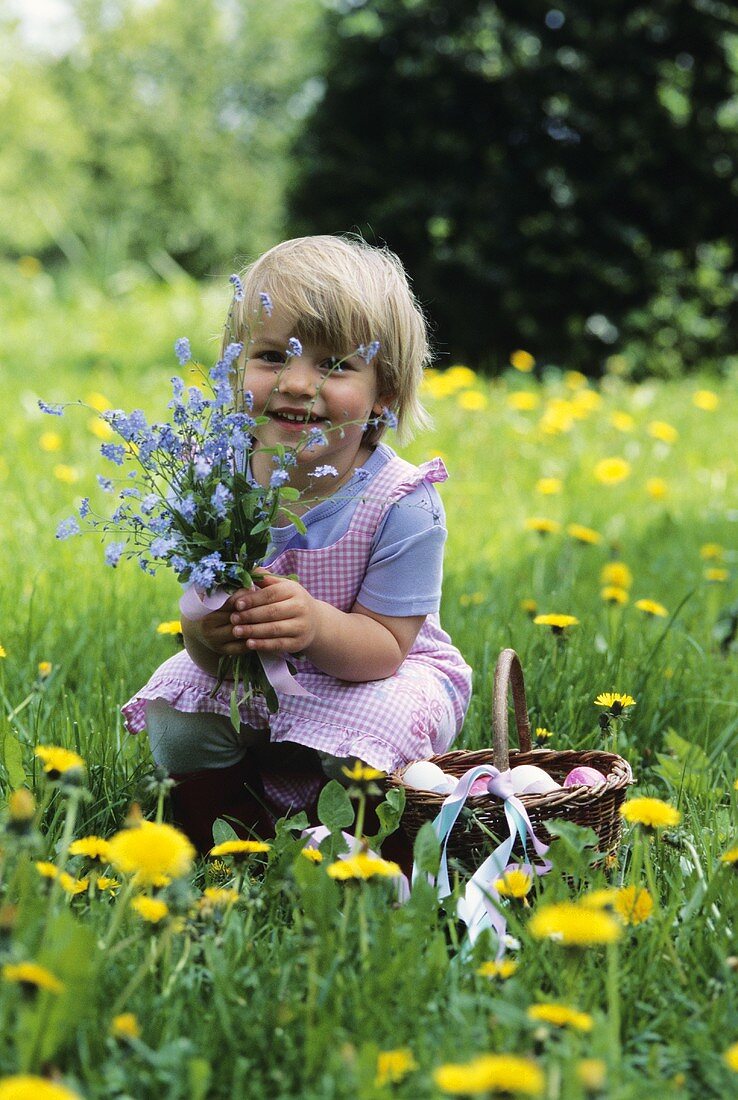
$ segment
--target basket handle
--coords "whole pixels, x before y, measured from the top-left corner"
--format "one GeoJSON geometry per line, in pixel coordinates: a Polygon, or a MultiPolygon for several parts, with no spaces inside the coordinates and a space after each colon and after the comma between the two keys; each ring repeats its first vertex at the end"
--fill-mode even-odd
{"type": "Polygon", "coordinates": [[[495,670],[493,689],[493,756],[494,764],[501,772],[509,769],[508,708],[508,689],[512,689],[514,712],[518,735],[519,748],[523,752],[531,752],[530,722],[528,717],[523,673],[520,661],[515,651],[509,647],[500,653],[495,670]]]}

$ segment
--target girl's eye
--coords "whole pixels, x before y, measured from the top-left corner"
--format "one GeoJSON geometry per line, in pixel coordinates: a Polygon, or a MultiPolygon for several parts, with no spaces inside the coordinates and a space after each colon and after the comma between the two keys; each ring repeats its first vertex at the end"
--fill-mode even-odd
{"type": "Polygon", "coordinates": [[[321,371],[339,374],[345,370],[348,364],[337,357],[333,356],[323,361],[320,366],[321,371]]]}
{"type": "Polygon", "coordinates": [[[255,358],[273,364],[280,364],[284,362],[284,354],[278,351],[272,350],[263,350],[265,351],[258,352],[255,358]]]}

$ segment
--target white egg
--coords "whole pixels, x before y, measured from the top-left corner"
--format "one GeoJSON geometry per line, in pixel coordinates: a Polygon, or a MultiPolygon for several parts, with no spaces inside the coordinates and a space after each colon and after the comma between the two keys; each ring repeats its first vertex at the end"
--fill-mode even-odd
{"type": "Polygon", "coordinates": [[[403,779],[406,784],[414,789],[430,791],[437,793],[448,794],[455,788],[457,781],[455,777],[446,774],[436,765],[429,761],[416,761],[408,766],[403,773],[403,779]]]}
{"type": "Polygon", "coordinates": [[[560,788],[559,784],[547,773],[542,769],[532,765],[521,765],[511,769],[510,778],[515,794],[544,794],[560,788]]]}

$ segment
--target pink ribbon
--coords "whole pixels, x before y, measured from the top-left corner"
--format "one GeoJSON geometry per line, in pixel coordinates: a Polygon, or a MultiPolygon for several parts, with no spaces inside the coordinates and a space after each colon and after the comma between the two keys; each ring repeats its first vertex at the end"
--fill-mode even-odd
{"type": "MultiPolygon", "coordinates": [[[[515,841],[519,835],[525,853],[528,839],[537,855],[543,857],[549,848],[537,838],[526,810],[513,791],[509,770],[503,773],[491,765],[480,765],[467,771],[459,780],[455,789],[445,800],[438,815],[433,822],[433,828],[442,844],[441,861],[436,881],[439,899],[451,894],[447,862],[447,844],[452,829],[475,783],[482,776],[488,777],[487,789],[490,795],[503,799],[509,834],[480,866],[467,884],[464,894],[458,901],[457,915],[467,925],[469,946],[473,944],[483,929],[490,928],[496,933],[498,944],[498,958],[504,954],[506,923],[496,885],[508,866],[515,841]]],[[[530,869],[538,874],[546,874],[552,865],[545,860],[538,866],[530,869]]],[[[420,873],[414,868],[413,879],[420,873]]]]}
{"type": "MultiPolygon", "coordinates": [[[[220,609],[232,594],[224,588],[216,588],[209,594],[199,590],[193,583],[185,591],[180,599],[179,605],[181,613],[187,618],[194,621],[200,621],[212,612],[220,609]]],[[[259,659],[269,682],[278,695],[317,697],[305,688],[292,676],[284,656],[268,653],[259,653],[259,659]]]]}

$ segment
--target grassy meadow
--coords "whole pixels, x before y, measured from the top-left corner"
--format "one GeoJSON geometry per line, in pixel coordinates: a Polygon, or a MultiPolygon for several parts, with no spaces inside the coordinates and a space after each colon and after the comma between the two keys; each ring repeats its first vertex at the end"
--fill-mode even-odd
{"type": "MultiPolygon", "coordinates": [[[[101,425],[92,408],[69,409],[61,419],[41,414],[36,399],[132,409],[165,419],[176,337],[188,335],[201,362],[211,362],[227,290],[183,281],[166,286],[125,281],[111,291],[88,282],[57,283],[29,260],[2,273],[0,368],[5,411],[0,456],[4,562],[0,582],[0,773],[3,795],[0,919],[0,1099],[62,1096],[203,1100],[207,1097],[350,1098],[535,1095],[551,1098],[727,1097],[738,1083],[738,1004],[736,947],[738,838],[738,502],[735,427],[738,373],[664,383],[629,383],[618,360],[599,385],[563,369],[537,373],[511,367],[493,383],[460,366],[428,375],[426,397],[436,426],[403,451],[414,462],[440,453],[451,473],[441,490],[449,524],[442,622],[475,670],[475,695],[459,746],[491,745],[490,681],[499,649],[514,646],[525,669],[532,726],[548,731],[547,749],[607,747],[593,699],[601,692],[627,693],[636,699],[616,737],[637,778],[629,797],[653,796],[679,811],[679,822],[654,832],[626,824],[617,867],[594,869],[590,838],[569,829],[551,848],[555,867],[523,898],[505,902],[515,965],[497,969],[487,936],[465,951],[452,897],[441,904],[423,880],[401,906],[389,880],[336,881],[322,864],[302,858],[299,828],[283,822],[270,850],[242,863],[198,863],[165,886],[131,887],[130,876],[68,851],[71,839],[116,834],[134,802],[151,821],[164,809],[144,738],[125,735],[118,707],[177,644],[156,628],[178,616],[174,577],[105,566],[97,536],[56,542],[56,527],[86,495],[101,510],[110,502],[99,490],[101,425]],[[581,899],[610,887],[632,887],[636,906],[608,919],[612,941],[573,946],[533,934],[533,914],[572,899],[585,926],[581,899]],[[59,790],[44,777],[37,745],[65,746],[87,761],[87,785],[59,790]],[[536,614],[566,614],[578,620],[559,634],[534,620],[536,614]],[[10,792],[25,787],[36,795],[37,812],[10,792]]],[[[325,822],[337,829],[346,807],[338,798],[325,822]]]]}

